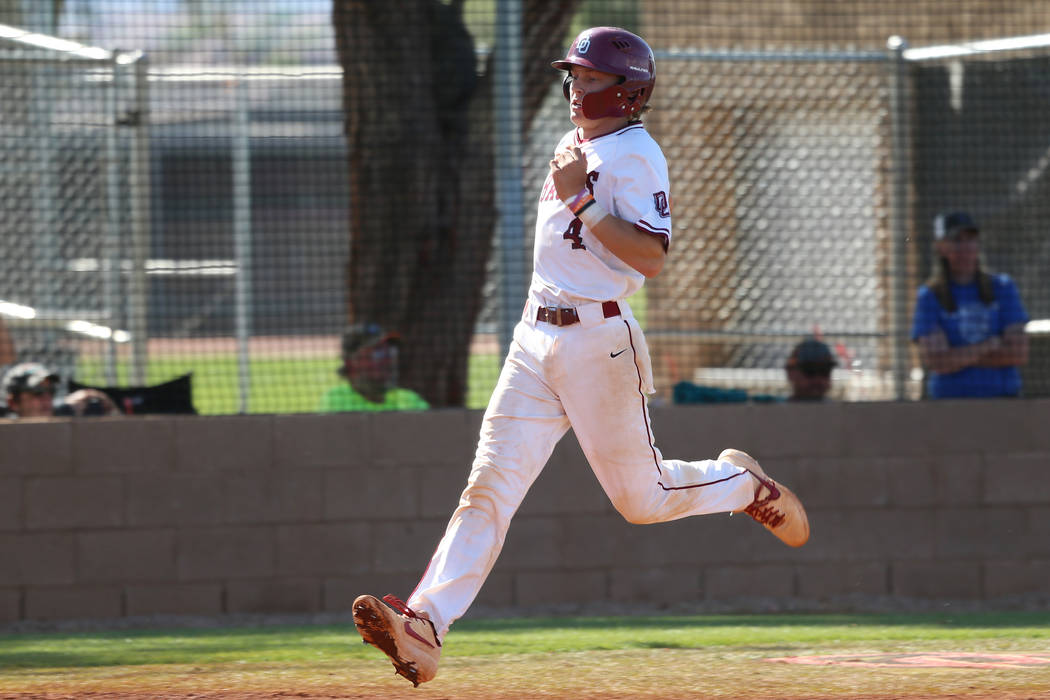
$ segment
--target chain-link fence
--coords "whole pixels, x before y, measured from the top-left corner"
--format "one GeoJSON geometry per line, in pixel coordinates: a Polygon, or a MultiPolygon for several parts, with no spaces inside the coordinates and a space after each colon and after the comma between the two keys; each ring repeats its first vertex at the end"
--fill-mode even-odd
{"type": "Polygon", "coordinates": [[[45,362],[61,373],[72,374],[80,357],[94,357],[108,381],[116,382],[117,346],[128,345],[128,375],[134,380],[144,380],[146,306],[144,254],[149,236],[149,143],[145,123],[139,118],[147,106],[145,64],[143,54],[113,52],[3,27],[0,36],[7,50],[0,52],[0,115],[3,125],[0,191],[2,195],[0,275],[0,311],[16,342],[18,358],[45,362]]]}
{"type": "MultiPolygon", "coordinates": [[[[372,42],[344,1],[271,2],[263,8],[216,0],[119,14],[104,2],[68,3],[53,32],[79,42],[0,25],[0,276],[0,312],[19,360],[41,360],[80,384],[150,386],[191,374],[195,409],[204,413],[334,411],[324,398],[345,385],[342,335],[347,324],[368,321],[401,335],[401,380],[432,404],[483,406],[495,381],[508,331],[519,314],[530,272],[533,208],[556,140],[570,127],[558,76],[546,66],[584,25],[625,23],[653,40],[659,77],[647,125],[669,159],[675,227],[667,266],[631,303],[645,326],[654,362],[658,400],[682,399],[675,387],[690,386],[701,400],[778,399],[788,392],[784,363],[795,344],[808,334],[823,338],[837,358],[830,396],[847,400],[921,398],[923,373],[910,334],[916,291],[931,269],[931,219],[942,208],[969,209],[981,223],[984,263],[1015,278],[1031,319],[1048,318],[1045,170],[1050,158],[1040,115],[1050,86],[1042,38],[912,48],[882,36],[843,50],[800,25],[797,45],[786,35],[775,50],[753,47],[767,18],[761,2],[737,4],[724,18],[677,3],[570,3],[558,10],[504,0],[475,4],[418,3],[430,21],[372,42]],[[749,11],[754,33],[719,39],[718,26],[749,11]],[[513,39],[516,25],[495,23],[523,14],[520,44],[513,39]],[[145,51],[118,51],[121,40],[145,51]]],[[[1050,394],[1045,335],[1032,323],[1024,395],[1050,394]]]]}

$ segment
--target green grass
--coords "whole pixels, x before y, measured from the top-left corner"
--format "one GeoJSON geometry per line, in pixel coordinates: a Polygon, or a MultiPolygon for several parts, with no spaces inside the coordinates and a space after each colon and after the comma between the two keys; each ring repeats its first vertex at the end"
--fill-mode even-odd
{"type": "MultiPolygon", "coordinates": [[[[249,360],[250,388],[249,413],[295,413],[316,411],[322,394],[339,380],[335,373],[338,361],[327,357],[255,358],[249,360]]],[[[240,398],[238,358],[233,354],[200,353],[202,354],[150,358],[147,370],[146,384],[158,384],[192,371],[194,405],[202,415],[238,414],[240,398]]],[[[484,408],[498,377],[500,358],[495,354],[476,354],[469,357],[467,408],[484,408]]],[[[97,357],[81,357],[78,361],[75,378],[83,384],[106,385],[102,360],[97,357]]],[[[122,361],[117,364],[117,384],[127,385],[128,364],[122,361]]]]}
{"type": "Polygon", "coordinates": [[[476,700],[590,699],[682,700],[757,697],[789,700],[883,698],[1035,700],[1050,697],[1050,666],[1038,663],[987,668],[856,667],[770,663],[777,658],[818,654],[853,655],[1036,653],[1045,656],[1050,645],[1050,613],[1025,613],[929,615],[760,615],[461,620],[445,641],[438,678],[419,690],[393,674],[389,660],[378,650],[361,644],[351,624],[338,625],[0,635],[0,696],[15,698],[103,697],[118,700],[168,700],[191,697],[271,698],[294,696],[304,700],[352,697],[364,700],[417,700],[424,697],[476,700]]]}
{"type": "MultiPolygon", "coordinates": [[[[320,356],[250,358],[249,363],[250,391],[247,412],[260,414],[313,412],[317,410],[321,395],[338,381],[335,372],[338,362],[335,358],[320,356]]],[[[151,385],[170,380],[189,372],[193,373],[194,404],[199,413],[208,416],[240,413],[239,359],[232,353],[203,352],[198,354],[149,357],[146,382],[151,385]]],[[[469,356],[466,408],[484,410],[498,378],[502,357],[501,353],[476,353],[469,356]]],[[[80,356],[74,376],[79,382],[92,385],[106,385],[103,359],[99,356],[80,356]]],[[[646,325],[646,292],[644,287],[629,299],[633,311],[644,329],[646,325]]],[[[128,362],[120,360],[116,365],[117,385],[128,385],[128,362]]]]}
{"type": "MultiPolygon", "coordinates": [[[[890,647],[943,646],[954,645],[992,647],[1024,645],[1047,648],[1050,641],[1050,613],[989,613],[898,615],[743,615],[557,618],[460,621],[446,640],[443,657],[480,657],[505,654],[524,655],[651,649],[774,648],[780,651],[800,651],[836,645],[890,647]]],[[[343,659],[372,657],[379,652],[361,644],[351,625],[275,626],[209,629],[135,630],[0,635],[0,668],[31,669],[186,664],[287,664],[337,662],[343,659]]]]}

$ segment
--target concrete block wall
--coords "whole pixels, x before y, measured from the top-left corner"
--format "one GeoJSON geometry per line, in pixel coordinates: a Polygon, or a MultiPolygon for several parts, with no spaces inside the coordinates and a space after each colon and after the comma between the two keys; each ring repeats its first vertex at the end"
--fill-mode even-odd
{"type": "MultiPolygon", "coordinates": [[[[149,615],[345,611],[361,592],[408,594],[422,572],[455,506],[472,460],[481,414],[475,411],[443,410],[417,414],[103,418],[0,423],[0,622],[149,615]]],[[[743,448],[759,458],[769,473],[793,488],[807,505],[812,527],[811,542],[799,550],[787,548],[745,516],[712,515],[649,526],[628,525],[611,507],[570,434],[561,442],[512,524],[503,553],[477,603],[502,607],[611,601],[652,604],[752,599],[819,601],[859,595],[984,601],[1050,595],[1050,399],[1018,401],[681,406],[652,409],[655,435],[665,458],[714,458],[723,447],[743,448]]]]}

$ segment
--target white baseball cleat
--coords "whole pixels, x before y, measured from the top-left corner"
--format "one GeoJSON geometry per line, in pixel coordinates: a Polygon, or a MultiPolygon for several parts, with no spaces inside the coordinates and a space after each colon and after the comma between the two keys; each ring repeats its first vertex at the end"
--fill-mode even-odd
{"type": "Polygon", "coordinates": [[[746,453],[733,449],[726,449],[719,456],[719,460],[725,461],[747,470],[756,481],[755,500],[747,507],[737,512],[744,512],[761,524],[785,543],[793,547],[800,547],[808,541],[810,532],[807,515],[801,502],[795,494],[786,487],[770,478],[760,466],[756,460],[746,453]]]}
{"type": "Polygon", "coordinates": [[[432,680],[436,675],[441,651],[441,644],[433,624],[425,612],[417,613],[393,595],[384,596],[382,601],[370,595],[361,595],[353,602],[353,616],[355,624],[364,642],[378,648],[390,657],[397,673],[410,681],[417,687],[420,683],[432,680]]]}

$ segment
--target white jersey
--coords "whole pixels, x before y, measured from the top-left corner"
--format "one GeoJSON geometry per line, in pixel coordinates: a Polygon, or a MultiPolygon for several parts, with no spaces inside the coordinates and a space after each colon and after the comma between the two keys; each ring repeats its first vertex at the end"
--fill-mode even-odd
{"type": "MultiPolygon", "coordinates": [[[[587,303],[622,299],[639,290],[644,282],[644,276],[611,253],[567,207],[557,196],[552,177],[548,175],[540,196],[536,226],[533,275],[528,298],[540,306],[577,306],[587,303]]],[[[586,155],[588,166],[588,186],[597,202],[609,213],[634,224],[639,231],[661,237],[666,248],[670,244],[671,230],[670,189],[666,160],[659,146],[639,122],[594,139],[581,139],[577,129],[568,132],[557,145],[555,152],[578,145],[586,155]]]]}

